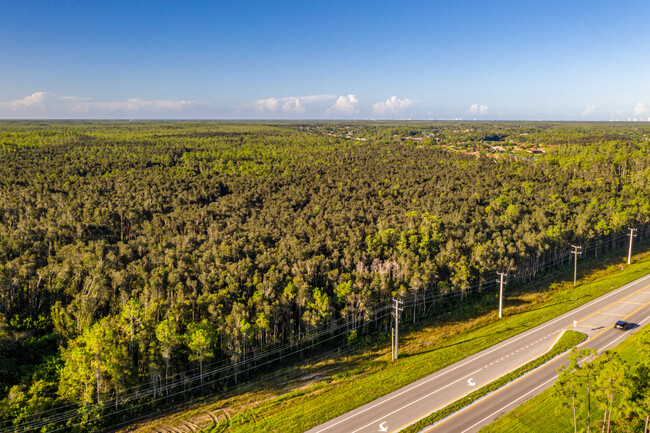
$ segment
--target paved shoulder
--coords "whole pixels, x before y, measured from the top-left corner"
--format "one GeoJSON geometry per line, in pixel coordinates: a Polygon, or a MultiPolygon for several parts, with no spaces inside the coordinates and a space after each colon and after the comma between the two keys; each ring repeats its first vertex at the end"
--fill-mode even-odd
{"type": "Polygon", "coordinates": [[[442,408],[465,395],[526,363],[548,350],[552,342],[562,330],[570,327],[585,333],[592,338],[609,329],[615,321],[650,307],[650,275],[600,297],[571,311],[482,351],[350,412],[311,429],[308,433],[350,433],[388,431],[397,431],[442,408]]]}

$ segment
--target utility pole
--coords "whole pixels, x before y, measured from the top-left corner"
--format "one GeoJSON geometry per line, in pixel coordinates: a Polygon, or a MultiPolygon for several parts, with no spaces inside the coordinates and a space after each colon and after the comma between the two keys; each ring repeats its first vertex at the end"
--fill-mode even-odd
{"type": "Polygon", "coordinates": [[[499,272],[497,273],[500,277],[500,279],[496,282],[500,283],[499,300],[499,318],[502,318],[503,300],[503,286],[508,283],[504,280],[507,275],[507,273],[503,273],[499,272]]]}
{"type": "Polygon", "coordinates": [[[573,251],[570,253],[574,254],[574,287],[576,287],[577,283],[576,284],[577,274],[577,256],[582,254],[581,250],[582,248],[583,247],[579,246],[572,245],[573,251]]]}
{"type": "Polygon", "coordinates": [[[637,233],[637,229],[635,228],[628,228],[629,232],[630,239],[629,243],[628,262],[626,263],[631,264],[631,260],[632,248],[633,238],[637,236],[636,231],[637,233]]]}
{"type": "Polygon", "coordinates": [[[398,357],[398,339],[399,331],[398,333],[399,326],[400,314],[402,310],[403,301],[393,298],[393,303],[394,311],[393,313],[395,322],[394,326],[393,337],[393,348],[392,359],[397,361],[398,357]]]}

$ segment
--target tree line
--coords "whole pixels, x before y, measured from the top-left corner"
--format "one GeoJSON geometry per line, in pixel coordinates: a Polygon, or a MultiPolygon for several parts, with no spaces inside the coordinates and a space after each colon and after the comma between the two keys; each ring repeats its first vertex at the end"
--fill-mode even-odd
{"type": "Polygon", "coordinates": [[[583,349],[574,348],[568,358],[570,364],[559,369],[559,377],[553,387],[553,394],[558,397],[564,406],[571,409],[574,431],[583,431],[590,432],[594,422],[599,421],[602,432],[619,431],[640,431],[647,433],[650,429],[650,332],[644,330],[640,337],[640,359],[633,365],[629,365],[615,352],[607,350],[599,360],[590,363],[597,354],[595,350],[587,348],[583,349]],[[594,420],[592,416],[597,408],[603,413],[602,421],[594,420]],[[587,416],[578,416],[585,411],[587,416]]]}
{"type": "MultiPolygon", "coordinates": [[[[650,219],[650,147],[643,131],[602,124],[574,125],[529,125],[525,137],[531,141],[552,138],[557,147],[543,157],[529,160],[479,157],[447,152],[434,144],[387,141],[404,127],[412,133],[460,134],[458,124],[360,124],[366,142],[305,132],[293,124],[193,122],[4,122],[0,124],[0,312],[0,412],[4,419],[16,419],[65,402],[82,406],[113,399],[118,405],[120,393],[144,383],[155,383],[163,393],[168,382],[191,369],[202,370],[207,362],[237,362],[276,344],[303,339],[338,319],[354,330],[360,328],[376,306],[393,296],[430,296],[492,280],[495,268],[519,271],[568,242],[584,242],[604,235],[622,233],[629,224],[646,224],[650,219]]],[[[471,132],[506,136],[521,125],[478,123],[471,132]]]]}

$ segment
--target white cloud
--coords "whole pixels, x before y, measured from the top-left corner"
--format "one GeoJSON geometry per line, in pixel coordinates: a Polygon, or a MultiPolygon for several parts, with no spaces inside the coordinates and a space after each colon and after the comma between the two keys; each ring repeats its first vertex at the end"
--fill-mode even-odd
{"type": "Polygon", "coordinates": [[[334,95],[310,95],[306,96],[293,96],[277,98],[272,97],[265,99],[260,99],[249,105],[255,110],[262,113],[267,112],[277,112],[280,108],[282,112],[292,114],[300,114],[306,111],[306,105],[333,99],[337,96],[334,95]]]}
{"type": "Polygon", "coordinates": [[[483,115],[487,114],[488,110],[488,106],[484,104],[478,105],[480,104],[472,104],[467,111],[466,114],[470,114],[477,115],[475,114],[483,115]]]}
{"type": "Polygon", "coordinates": [[[133,98],[122,101],[94,102],[90,98],[86,97],[59,95],[44,91],[39,91],[20,99],[0,104],[0,117],[6,111],[9,118],[16,115],[27,117],[42,117],[65,118],[83,113],[91,117],[100,116],[130,115],[136,113],[145,113],[178,112],[200,104],[194,101],[176,100],[145,100],[137,98],[133,98]]]}
{"type": "Polygon", "coordinates": [[[644,114],[648,111],[647,110],[645,106],[645,103],[639,102],[634,106],[633,111],[635,116],[639,116],[644,114]]]}
{"type": "Polygon", "coordinates": [[[276,111],[278,106],[278,99],[274,98],[266,98],[268,99],[263,99],[255,101],[252,105],[255,110],[260,112],[271,111],[276,111]]]}
{"type": "Polygon", "coordinates": [[[282,111],[286,113],[292,113],[297,114],[305,112],[305,107],[303,106],[301,98],[297,97],[291,97],[285,101],[282,106],[282,111]]]}
{"type": "Polygon", "coordinates": [[[44,92],[36,92],[21,99],[10,102],[11,107],[18,109],[30,107],[43,107],[46,97],[52,96],[52,94],[48,92],[44,92]]]}
{"type": "Polygon", "coordinates": [[[583,111],[580,115],[584,117],[584,116],[588,116],[594,113],[597,107],[598,106],[592,105],[587,105],[583,111]]]}
{"type": "Polygon", "coordinates": [[[356,107],[358,103],[358,99],[356,95],[350,94],[346,96],[339,96],[335,103],[331,107],[326,110],[326,114],[329,115],[333,113],[353,114],[357,112],[356,107]]]}
{"type": "Polygon", "coordinates": [[[69,103],[70,100],[76,103],[89,100],[91,98],[87,98],[72,96],[67,96],[57,95],[50,92],[39,91],[20,99],[12,101],[8,103],[0,103],[0,105],[7,106],[14,110],[19,111],[32,109],[37,109],[41,110],[45,109],[49,106],[58,105],[69,103]]]}
{"type": "Polygon", "coordinates": [[[407,98],[403,99],[400,99],[395,96],[391,96],[390,98],[385,101],[381,101],[374,104],[373,107],[374,112],[379,115],[392,114],[398,114],[402,112],[410,106],[413,102],[413,100],[407,98]]]}
{"type": "Polygon", "coordinates": [[[125,101],[88,103],[78,104],[79,108],[86,109],[86,110],[95,109],[111,111],[123,111],[130,112],[149,111],[153,112],[170,111],[178,111],[196,104],[194,101],[176,100],[157,100],[149,101],[136,98],[132,98],[125,101]]]}

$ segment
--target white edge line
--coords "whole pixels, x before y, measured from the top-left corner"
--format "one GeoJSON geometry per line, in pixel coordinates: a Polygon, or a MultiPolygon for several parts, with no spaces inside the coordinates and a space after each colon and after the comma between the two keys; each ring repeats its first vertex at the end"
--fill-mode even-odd
{"type": "Polygon", "coordinates": [[[500,412],[504,409],[518,401],[523,398],[534,392],[538,389],[542,387],[547,385],[548,383],[557,380],[553,377],[535,388],[529,391],[525,394],[494,412],[473,425],[468,428],[460,433],[465,433],[472,429],[486,420],[491,417],[500,412]]]}
{"type": "MultiPolygon", "coordinates": [[[[559,336],[555,340],[545,351],[541,352],[533,358],[531,358],[523,364],[518,365],[505,372],[476,388],[463,394],[455,399],[448,402],[434,410],[414,420],[401,428],[405,428],[423,419],[432,414],[441,410],[459,400],[463,398],[469,394],[486,386],[506,375],[522,367],[544,355],[553,349],[561,336],[565,333],[566,329],[563,329],[559,336]]],[[[567,350],[529,371],[494,390],[482,396],[467,406],[463,407],[428,426],[424,429],[432,427],[451,416],[470,408],[486,397],[499,390],[516,380],[522,379],[531,373],[552,362],[566,354],[567,350]]],[[[583,334],[587,337],[581,344],[587,343],[590,339],[589,335],[583,334]]]]}
{"type": "MultiPolygon", "coordinates": [[[[487,419],[502,411],[509,406],[548,383],[557,379],[557,375],[542,384],[496,411],[481,420],[462,432],[460,433],[465,433],[483,422],[487,419]]],[[[495,392],[503,388],[503,387],[493,391],[478,399],[471,404],[453,413],[431,425],[424,428],[423,430],[431,428],[440,423],[449,417],[459,413],[459,412],[468,410],[472,407],[478,404],[495,392]]],[[[517,379],[523,379],[550,363],[565,355],[566,351],[529,372],[517,379]]],[[[625,333],[620,336],[602,348],[598,355],[599,356],[610,346],[617,341],[624,337],[624,339],[637,332],[636,330],[634,333],[625,333]]],[[[641,324],[649,320],[650,320],[650,315],[640,322],[638,330],[642,328],[641,324]]],[[[591,337],[589,337],[578,346],[582,346],[591,340],[591,337]]]]}
{"type": "Polygon", "coordinates": [[[620,336],[605,346],[602,347],[599,352],[599,355],[606,351],[608,347],[612,346],[614,343],[621,339],[627,339],[630,335],[634,334],[643,327],[642,324],[647,321],[650,320],[650,316],[649,316],[644,319],[637,325],[639,325],[638,329],[633,332],[628,333],[624,333],[620,336]]]}
{"type": "Polygon", "coordinates": [[[455,381],[435,390],[434,391],[408,403],[408,404],[396,409],[392,412],[383,415],[382,417],[363,426],[358,428],[350,433],[355,433],[365,428],[382,420],[391,415],[424,399],[457,383],[462,381],[483,369],[479,367],[479,369],[455,381]]]}
{"type": "MultiPolygon", "coordinates": [[[[522,380],[555,361],[565,356],[568,351],[565,351],[551,359],[510,382],[499,388],[494,390],[471,403],[471,404],[437,421],[424,429],[430,429],[450,417],[456,415],[461,412],[464,412],[479,404],[484,400],[488,398],[493,394],[501,390],[506,386],[513,384],[516,381],[522,380]]],[[[553,378],[548,380],[542,384],[507,405],[503,406],[502,408],[480,421],[461,433],[464,433],[482,422],[486,419],[507,407],[517,401],[549,382],[556,379],[555,375],[553,378]]],[[[591,338],[587,338],[582,344],[588,342],[591,338]]]]}
{"type": "MultiPolygon", "coordinates": [[[[500,379],[504,376],[520,368],[553,350],[558,341],[567,330],[568,329],[563,329],[558,336],[553,342],[545,351],[541,352],[533,358],[529,358],[524,364],[517,365],[486,382],[475,388],[437,408],[432,412],[427,413],[405,425],[401,428],[405,428],[441,410],[463,398],[475,391],[487,386],[493,382],[500,379]]],[[[528,372],[525,373],[525,374],[515,378],[509,382],[505,383],[498,388],[473,401],[470,405],[463,407],[430,425],[425,429],[431,427],[466,408],[468,409],[480,400],[498,390],[518,379],[524,377],[528,372]]],[[[530,372],[532,372],[565,354],[565,351],[533,369],[530,372]]],[[[586,343],[591,338],[585,333],[586,338],[583,343],[586,343]]]]}
{"type": "MultiPolygon", "coordinates": [[[[508,345],[528,336],[528,335],[539,331],[565,318],[564,316],[569,316],[578,312],[594,304],[606,299],[628,289],[633,286],[642,282],[650,277],[650,273],[617,289],[590,301],[576,309],[571,310],[557,317],[512,337],[510,337],[511,341],[506,340],[496,344],[497,347],[492,346],[493,348],[484,353],[478,352],[479,355],[455,367],[443,372],[446,369],[439,370],[435,376],[425,380],[420,379],[420,383],[410,386],[414,383],[405,386],[405,390],[387,398],[378,397],[382,400],[373,405],[361,410],[348,412],[349,416],[334,423],[330,424],[319,430],[315,430],[314,433],[320,433],[325,431],[360,414],[372,409],[421,386],[468,364],[508,345]]],[[[453,364],[447,367],[453,366],[453,364]]]]}

